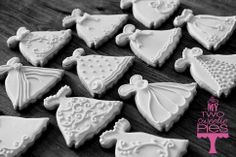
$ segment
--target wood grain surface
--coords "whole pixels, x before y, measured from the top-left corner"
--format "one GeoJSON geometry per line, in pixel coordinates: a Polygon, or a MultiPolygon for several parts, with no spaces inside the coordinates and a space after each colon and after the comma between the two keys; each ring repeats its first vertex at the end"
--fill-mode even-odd
{"type": "MultiPolygon", "coordinates": [[[[16,32],[19,27],[24,26],[30,30],[34,31],[41,30],[62,30],[62,18],[71,13],[72,9],[77,8],[92,14],[106,14],[125,13],[129,14],[129,23],[133,24],[140,29],[145,29],[145,27],[134,19],[130,10],[126,11],[122,11],[119,7],[119,0],[0,0],[0,65],[5,64],[10,58],[15,56],[19,57],[24,65],[30,65],[19,52],[19,50],[10,50],[6,44],[6,40],[16,32]]],[[[55,111],[47,111],[43,106],[43,98],[32,104],[25,110],[21,112],[15,111],[5,91],[4,81],[0,81],[0,115],[7,115],[27,117],[50,117],[50,122],[49,127],[41,137],[23,156],[26,157],[114,157],[114,149],[102,149],[98,141],[100,133],[77,149],[71,149],[67,147],[61,133],[58,128],[55,117],[55,111]]],[[[104,130],[111,129],[114,124],[119,118],[124,117],[128,119],[132,126],[132,131],[141,131],[165,137],[180,138],[184,138],[189,139],[190,143],[186,157],[200,157],[211,156],[208,154],[209,146],[209,141],[205,139],[197,139],[196,134],[196,124],[202,110],[206,109],[208,99],[212,96],[203,89],[197,88],[198,93],[189,108],[178,122],[171,128],[169,132],[159,132],[146,122],[137,109],[133,99],[124,101],[124,106],[121,114],[108,125],[104,130]]],[[[191,83],[193,80],[189,72],[181,73],[175,72],[173,67],[175,60],[181,56],[182,50],[186,47],[200,47],[204,49],[205,54],[212,53],[205,49],[193,39],[189,35],[185,28],[183,28],[183,36],[174,54],[167,61],[162,68],[154,68],[149,66],[136,57],[134,64],[118,83],[104,95],[101,99],[112,100],[120,100],[117,91],[118,87],[123,84],[128,82],[130,77],[134,74],[140,74],[150,82],[170,81],[184,83],[191,83]]],[[[189,8],[193,10],[195,14],[232,15],[236,15],[236,0],[181,0],[181,5],[174,15],[163,24],[159,29],[163,30],[173,28],[172,22],[175,16],[180,14],[184,8],[189,8]]],[[[82,40],[78,38],[74,26],[73,29],[73,37],[70,43],[61,50],[50,62],[46,67],[62,68],[61,63],[64,58],[71,55],[74,49],[80,47],[84,48],[87,54],[113,55],[114,56],[134,55],[128,47],[120,48],[115,45],[114,38],[112,39],[97,50],[89,49],[82,40]]],[[[216,145],[218,152],[217,156],[236,157],[236,90],[233,90],[229,98],[220,98],[220,110],[225,112],[229,125],[230,138],[226,139],[217,140],[216,145]]],[[[44,97],[54,94],[62,86],[66,84],[72,87],[73,92],[73,96],[81,96],[90,97],[89,93],[84,88],[76,74],[76,68],[66,72],[64,78],[48,93],[44,97]]],[[[236,50],[236,34],[234,34],[227,43],[214,53],[222,54],[234,54],[236,50]]]]}

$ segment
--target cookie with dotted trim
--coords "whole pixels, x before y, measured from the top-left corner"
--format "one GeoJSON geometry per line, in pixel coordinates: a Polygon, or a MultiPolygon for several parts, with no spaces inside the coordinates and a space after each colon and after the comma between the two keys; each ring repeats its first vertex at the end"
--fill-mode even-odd
{"type": "Polygon", "coordinates": [[[0,138],[0,156],[3,157],[18,157],[27,150],[30,146],[34,144],[35,140],[40,137],[41,133],[46,129],[49,118],[25,118],[9,116],[0,116],[0,131],[1,129],[0,138]]]}
{"type": "Polygon", "coordinates": [[[134,57],[130,56],[124,56],[120,57],[116,56],[92,55],[88,55],[84,56],[81,55],[84,54],[84,49],[80,48],[79,48],[74,51],[72,56],[71,57],[67,57],[62,63],[63,67],[67,69],[72,67],[75,64],[77,64],[77,73],[82,83],[90,93],[93,96],[101,96],[105,91],[113,86],[123,75],[133,63],[133,61],[134,57]]]}
{"type": "Polygon", "coordinates": [[[7,40],[7,43],[8,47],[13,48],[17,47],[19,44],[19,49],[22,54],[32,65],[37,66],[44,66],[53,56],[57,54],[60,49],[61,49],[70,41],[71,37],[71,31],[70,29],[58,31],[36,31],[32,32],[27,29],[24,27],[20,27],[17,31],[16,35],[11,37],[7,40]]]}
{"type": "Polygon", "coordinates": [[[60,89],[56,95],[48,97],[44,101],[44,105],[48,110],[52,110],[58,107],[56,114],[57,122],[60,129],[65,139],[66,143],[69,147],[75,146],[76,149],[83,144],[87,140],[91,138],[107,125],[111,121],[112,121],[117,114],[119,114],[123,103],[119,101],[110,101],[100,100],[82,97],[70,97],[65,97],[71,94],[71,90],[69,86],[65,86],[60,89]]]}
{"type": "Polygon", "coordinates": [[[126,23],[128,19],[128,15],[126,14],[101,15],[91,15],[87,13],[83,13],[80,9],[74,9],[71,14],[71,15],[64,18],[62,23],[63,27],[67,28],[72,26],[72,25],[76,24],[77,33],[80,38],[84,40],[88,47],[93,48],[97,48],[114,36],[121,27],[126,23]]]}
{"type": "Polygon", "coordinates": [[[202,49],[196,47],[191,49],[185,48],[182,53],[182,58],[178,59],[175,63],[175,70],[179,72],[181,72],[185,71],[188,66],[190,66],[190,72],[195,81],[197,82],[200,87],[206,90],[215,96],[219,97],[224,94],[227,97],[233,87],[235,87],[236,75],[236,55],[203,55],[203,53],[202,49]]]}

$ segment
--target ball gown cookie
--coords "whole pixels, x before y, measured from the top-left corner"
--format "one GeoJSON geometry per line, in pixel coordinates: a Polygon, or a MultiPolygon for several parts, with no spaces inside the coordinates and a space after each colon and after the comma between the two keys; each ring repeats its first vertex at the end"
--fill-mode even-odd
{"type": "Polygon", "coordinates": [[[88,47],[93,48],[97,48],[114,36],[117,31],[125,24],[128,19],[128,15],[124,14],[102,15],[91,15],[87,13],[83,13],[80,9],[74,9],[71,15],[70,16],[66,16],[63,20],[63,27],[67,28],[72,26],[72,25],[76,24],[77,33],[79,37],[85,41],[88,47]]]}
{"type": "Polygon", "coordinates": [[[94,55],[80,56],[85,53],[83,52],[85,51],[81,48],[74,50],[72,57],[67,57],[63,62],[63,67],[67,69],[71,67],[75,64],[77,64],[77,73],[81,81],[86,88],[91,94],[93,96],[101,96],[106,90],[110,88],[119,80],[132,64],[133,62],[133,58],[135,57],[128,56],[120,57],[112,56],[94,55]]]}
{"type": "Polygon", "coordinates": [[[24,152],[32,145],[33,145],[36,139],[40,137],[41,133],[46,129],[49,118],[26,118],[7,116],[0,116],[0,145],[0,156],[3,157],[18,157],[24,152]]]}
{"type": "Polygon", "coordinates": [[[72,97],[68,98],[65,96],[71,94],[71,90],[69,86],[65,86],[60,89],[56,95],[46,98],[44,102],[45,107],[50,110],[54,109],[58,107],[56,115],[58,125],[65,139],[66,143],[69,147],[75,146],[77,148],[84,143],[87,139],[91,138],[107,125],[120,111],[122,106],[122,102],[118,101],[112,101],[98,100],[89,98],[81,97],[72,97]]]}
{"type": "Polygon", "coordinates": [[[198,48],[193,48],[191,49],[185,48],[182,55],[182,58],[178,59],[175,63],[175,70],[179,72],[181,72],[185,71],[188,66],[190,66],[190,72],[195,81],[197,82],[199,86],[208,91],[215,96],[219,97],[224,94],[226,97],[229,94],[231,89],[235,86],[236,76],[236,55],[203,55],[203,53],[202,49],[198,48]]]}
{"type": "Polygon", "coordinates": [[[120,8],[123,9],[127,9],[131,7],[132,5],[133,16],[134,14],[135,19],[136,19],[144,25],[150,29],[151,28],[157,28],[169,18],[175,11],[179,6],[180,3],[179,0],[121,0],[120,3],[120,8]]]}
{"type": "Polygon", "coordinates": [[[8,47],[13,48],[17,47],[19,44],[19,49],[22,54],[32,65],[37,66],[42,66],[46,64],[54,55],[58,53],[58,51],[62,48],[70,41],[71,37],[71,31],[70,29],[66,30],[56,31],[36,31],[32,32],[24,27],[20,27],[17,31],[16,35],[11,37],[7,40],[8,47]]]}
{"type": "Polygon", "coordinates": [[[181,15],[175,18],[174,23],[174,25],[178,27],[184,24],[185,23],[187,23],[187,28],[190,35],[207,49],[210,50],[217,50],[221,45],[225,43],[232,34],[234,31],[236,27],[236,16],[223,16],[203,15],[198,15],[194,16],[192,10],[188,9],[184,9],[181,15]]]}
{"type": "Polygon", "coordinates": [[[123,33],[120,34],[116,36],[116,44],[120,46],[123,46],[129,43],[131,49],[135,54],[137,56],[145,62],[150,65],[154,67],[158,65],[160,67],[169,57],[173,52],[179,42],[179,41],[181,37],[181,30],[180,28],[176,28],[168,30],[157,31],[151,30],[142,30],[136,29],[134,25],[130,24],[127,24],[123,29],[123,33]]]}
{"type": "Polygon", "coordinates": [[[176,122],[185,111],[188,107],[196,92],[196,83],[185,84],[170,82],[147,83],[149,82],[143,79],[141,75],[133,75],[130,79],[130,84],[126,84],[121,86],[118,90],[119,95],[123,98],[126,99],[135,94],[135,99],[136,105],[139,111],[146,120],[155,128],[160,131],[164,130],[167,131],[171,128],[174,122],[176,122]]]}
{"type": "Polygon", "coordinates": [[[115,152],[115,156],[118,157],[145,157],[143,156],[152,157],[180,157],[184,155],[187,151],[187,149],[189,141],[184,139],[163,138],[161,137],[142,132],[137,132],[127,133],[127,132],[130,128],[130,124],[126,119],[122,118],[117,122],[116,123],[113,130],[107,131],[103,133],[100,137],[100,142],[101,146],[105,148],[109,148],[115,145],[116,145],[115,152]]]}
{"type": "Polygon", "coordinates": [[[48,68],[44,68],[29,66],[23,66],[20,62],[19,58],[15,57],[13,57],[8,61],[6,65],[1,65],[0,68],[0,76],[7,74],[7,76],[5,82],[5,86],[7,94],[9,97],[13,105],[14,109],[18,109],[21,110],[27,107],[29,103],[31,103],[35,101],[40,98],[43,94],[50,90],[61,78],[63,76],[64,72],[63,70],[48,68]]]}

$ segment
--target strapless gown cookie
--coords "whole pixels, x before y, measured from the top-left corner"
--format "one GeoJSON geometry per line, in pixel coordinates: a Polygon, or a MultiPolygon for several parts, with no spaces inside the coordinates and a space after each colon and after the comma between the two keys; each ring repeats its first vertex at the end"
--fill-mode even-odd
{"type": "Polygon", "coordinates": [[[45,107],[50,110],[54,109],[58,107],[56,115],[58,125],[65,139],[66,143],[69,147],[75,146],[76,149],[86,141],[86,140],[91,138],[107,125],[117,114],[119,114],[122,106],[122,102],[118,101],[110,101],[98,100],[89,98],[81,97],[72,97],[68,98],[65,96],[71,94],[71,90],[69,86],[65,86],[60,89],[56,95],[46,98],[44,102],[45,107]]]}
{"type": "Polygon", "coordinates": [[[109,148],[116,144],[115,152],[115,156],[118,157],[172,157],[180,157],[184,155],[187,151],[187,149],[189,141],[184,139],[163,138],[161,137],[142,132],[137,132],[127,133],[127,132],[130,128],[130,124],[126,119],[122,118],[117,122],[116,123],[113,130],[107,131],[103,133],[100,137],[100,142],[101,146],[105,148],[109,148]]]}
{"type": "Polygon", "coordinates": [[[71,12],[73,13],[69,16],[66,16],[63,20],[63,27],[67,28],[72,26],[72,25],[76,24],[77,33],[79,37],[85,41],[88,47],[93,48],[97,48],[114,36],[117,31],[125,24],[128,19],[128,15],[124,14],[102,15],[91,15],[87,13],[83,13],[80,9],[75,9],[71,12]]]}
{"type": "Polygon", "coordinates": [[[196,92],[196,83],[185,84],[170,82],[166,82],[150,83],[149,84],[147,80],[143,80],[141,75],[133,75],[130,79],[130,84],[126,84],[121,86],[118,90],[119,95],[123,98],[126,99],[135,94],[135,99],[136,105],[139,111],[146,120],[155,128],[160,131],[164,130],[167,131],[171,128],[174,122],[176,122],[188,107],[196,92]]]}
{"type": "Polygon", "coordinates": [[[169,18],[175,11],[179,6],[180,3],[179,0],[121,0],[120,3],[120,8],[123,9],[127,9],[131,7],[132,5],[133,14],[135,18],[136,19],[144,25],[150,29],[152,28],[156,29],[157,28],[169,18]]]}
{"type": "Polygon", "coordinates": [[[30,147],[41,134],[46,128],[49,120],[48,118],[26,118],[7,116],[0,116],[0,156],[3,157],[18,157],[30,147]]]}
{"type": "Polygon", "coordinates": [[[37,31],[31,32],[24,27],[20,27],[17,32],[15,36],[10,37],[7,41],[7,43],[10,48],[15,48],[19,43],[19,49],[22,54],[32,65],[37,66],[41,66],[45,65],[48,61],[50,59],[62,48],[70,41],[71,37],[71,31],[70,29],[66,30],[56,31],[37,31]]]}
{"type": "Polygon", "coordinates": [[[123,46],[129,43],[131,49],[135,54],[138,57],[148,64],[154,67],[158,65],[160,67],[169,57],[173,52],[179,42],[179,41],[181,37],[181,30],[180,28],[176,28],[168,30],[157,31],[147,30],[142,30],[136,29],[134,25],[130,24],[127,24],[124,28],[122,33],[116,36],[116,44],[120,46],[123,46]]]}
{"type": "Polygon", "coordinates": [[[203,53],[202,49],[198,48],[193,48],[191,49],[185,48],[182,55],[183,57],[179,59],[175,62],[175,67],[176,71],[180,72],[185,71],[188,66],[190,66],[190,72],[195,81],[197,82],[199,86],[208,91],[215,96],[219,97],[224,94],[226,97],[229,94],[231,89],[235,86],[236,76],[236,55],[203,55],[203,53]]]}
{"type": "Polygon", "coordinates": [[[21,110],[27,107],[29,103],[35,102],[37,98],[38,99],[51,88],[60,80],[64,73],[64,71],[63,70],[48,68],[44,68],[29,66],[24,66],[20,63],[19,58],[15,57],[13,57],[8,61],[6,65],[4,65],[0,66],[0,76],[7,74],[7,76],[5,82],[5,86],[7,94],[12,102],[13,104],[14,109],[18,109],[21,110]]]}
{"type": "Polygon", "coordinates": [[[188,9],[184,9],[184,10],[180,16],[176,17],[174,21],[174,25],[178,27],[184,24],[185,23],[187,23],[187,27],[188,31],[193,38],[195,39],[207,49],[210,50],[217,50],[221,45],[225,43],[232,34],[234,31],[236,27],[236,16],[223,16],[203,15],[198,15],[194,16],[192,10],[188,9]]]}
{"type": "Polygon", "coordinates": [[[63,62],[63,67],[67,69],[71,67],[72,65],[77,64],[77,73],[81,81],[86,88],[91,94],[93,96],[99,96],[104,93],[107,89],[111,88],[123,75],[133,63],[133,58],[135,58],[130,56],[118,57],[114,56],[92,55],[82,56],[80,55],[84,54],[84,50],[80,48],[74,51],[72,56],[71,57],[67,57],[63,62]]]}

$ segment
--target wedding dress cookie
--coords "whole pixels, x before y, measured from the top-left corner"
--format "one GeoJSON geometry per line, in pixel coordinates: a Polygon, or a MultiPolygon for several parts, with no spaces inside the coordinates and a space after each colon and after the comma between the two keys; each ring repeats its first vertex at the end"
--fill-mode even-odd
{"type": "Polygon", "coordinates": [[[13,48],[17,47],[18,43],[19,44],[19,48],[22,54],[32,65],[36,66],[40,65],[41,66],[45,65],[48,61],[50,59],[62,48],[70,41],[71,37],[71,29],[59,31],[39,31],[31,32],[24,27],[20,27],[17,32],[15,36],[10,37],[7,41],[8,47],[13,48]]]}
{"type": "Polygon", "coordinates": [[[121,86],[118,90],[119,95],[124,99],[128,98],[133,95],[135,95],[135,100],[137,107],[139,111],[146,120],[154,127],[158,130],[162,132],[163,128],[167,131],[171,128],[174,122],[176,122],[185,111],[188,107],[196,92],[196,83],[185,84],[170,82],[147,83],[149,82],[143,79],[141,75],[133,75],[130,79],[130,84],[126,84],[121,86]]]}
{"type": "Polygon", "coordinates": [[[14,109],[18,109],[21,110],[27,107],[29,103],[31,103],[35,101],[40,98],[43,94],[50,90],[61,78],[64,73],[63,70],[47,68],[43,68],[30,66],[23,66],[20,62],[19,58],[15,57],[13,57],[8,61],[6,65],[4,65],[0,66],[0,76],[7,74],[7,77],[5,81],[5,85],[6,91],[9,97],[13,104],[14,109]]]}
{"type": "Polygon", "coordinates": [[[225,43],[232,34],[236,27],[236,16],[223,16],[203,15],[198,15],[194,16],[192,10],[188,9],[184,9],[181,15],[175,18],[174,23],[174,25],[178,27],[184,24],[185,23],[187,23],[187,27],[189,34],[206,48],[209,50],[214,49],[212,50],[217,50],[221,45],[225,43]]]}
{"type": "Polygon", "coordinates": [[[81,48],[74,50],[72,57],[67,57],[63,62],[63,67],[65,68],[69,68],[73,66],[71,65],[77,64],[77,73],[81,81],[86,88],[91,94],[92,96],[99,95],[103,94],[107,89],[112,87],[123,75],[133,63],[133,58],[135,57],[128,56],[122,57],[108,56],[98,55],[94,55],[80,56],[85,53],[83,52],[85,51],[81,48]]]}
{"type": "Polygon", "coordinates": [[[231,89],[235,86],[236,76],[236,55],[203,55],[203,53],[202,49],[198,48],[193,48],[191,49],[185,48],[182,55],[182,58],[178,59],[175,63],[175,67],[176,71],[180,72],[185,71],[185,70],[189,65],[191,74],[194,79],[199,85],[199,86],[208,91],[212,94],[218,97],[220,97],[223,93],[226,97],[229,94],[231,89]]]}
{"type": "Polygon", "coordinates": [[[134,25],[130,24],[127,24],[123,29],[123,33],[120,34],[116,36],[116,44],[120,46],[123,46],[129,43],[132,50],[135,54],[137,56],[145,62],[150,65],[155,67],[156,65],[161,66],[165,61],[172,54],[178,43],[181,37],[181,30],[180,28],[176,28],[168,30],[157,31],[147,30],[142,30],[136,29],[134,25]]]}
{"type": "Polygon", "coordinates": [[[105,148],[109,148],[116,144],[115,155],[117,157],[172,157],[180,157],[184,155],[187,151],[187,149],[189,141],[184,139],[178,139],[164,138],[146,133],[142,132],[126,133],[128,132],[125,132],[130,130],[130,123],[125,119],[123,118],[116,122],[113,130],[107,131],[103,133],[100,137],[100,142],[101,146],[105,148]]]}
{"type": "Polygon", "coordinates": [[[40,137],[41,133],[46,129],[49,118],[26,118],[7,116],[0,116],[0,156],[3,157],[18,157],[30,147],[34,143],[36,139],[40,137]]]}
{"type": "Polygon", "coordinates": [[[56,115],[58,125],[65,139],[66,143],[69,147],[75,146],[76,149],[86,141],[86,140],[91,138],[107,125],[117,114],[119,114],[122,106],[122,102],[118,101],[110,101],[98,100],[89,98],[81,97],[75,97],[67,98],[66,96],[70,94],[71,90],[69,86],[65,86],[60,89],[56,95],[46,98],[44,102],[45,107],[50,110],[55,109],[59,105],[56,115]]]}
{"type": "Polygon", "coordinates": [[[132,6],[133,14],[135,18],[136,19],[144,25],[149,28],[154,28],[154,29],[158,27],[168,19],[175,11],[179,6],[180,4],[179,0],[121,0],[120,3],[120,8],[123,9],[127,9],[132,6]]]}
{"type": "Polygon", "coordinates": [[[81,13],[83,12],[79,9],[74,9],[71,15],[70,16],[66,16],[63,20],[63,27],[67,28],[72,26],[72,25],[76,24],[77,33],[79,37],[85,41],[88,47],[93,48],[91,47],[97,48],[114,36],[119,29],[125,24],[128,19],[128,15],[127,14],[101,15],[91,15],[87,13],[81,13]]]}

